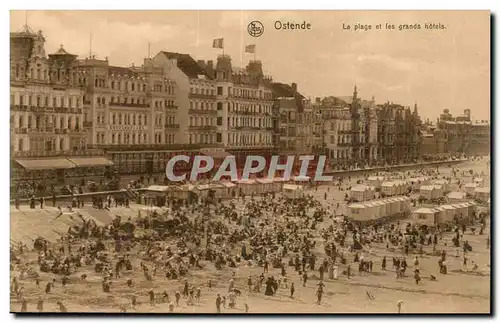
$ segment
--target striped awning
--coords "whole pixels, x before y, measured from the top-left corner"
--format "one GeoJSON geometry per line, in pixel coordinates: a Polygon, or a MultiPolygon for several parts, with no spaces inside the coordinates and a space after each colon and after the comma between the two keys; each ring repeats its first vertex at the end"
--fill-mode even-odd
{"type": "Polygon", "coordinates": [[[71,163],[72,163],[77,167],[84,167],[103,166],[109,166],[114,165],[114,163],[108,159],[103,157],[73,157],[68,159],[71,163]]]}
{"type": "Polygon", "coordinates": [[[39,159],[16,159],[15,161],[20,165],[27,170],[38,170],[59,169],[66,169],[75,168],[75,164],[74,164],[65,158],[43,158],[39,159]]]}

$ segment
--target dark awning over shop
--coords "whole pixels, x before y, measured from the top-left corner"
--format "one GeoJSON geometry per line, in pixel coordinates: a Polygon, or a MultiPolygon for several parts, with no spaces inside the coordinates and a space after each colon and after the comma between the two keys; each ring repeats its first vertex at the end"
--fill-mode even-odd
{"type": "Polygon", "coordinates": [[[103,157],[75,157],[67,159],[77,167],[86,167],[105,166],[110,166],[115,164],[111,161],[103,157]]]}
{"type": "Polygon", "coordinates": [[[66,169],[75,168],[75,164],[74,164],[65,158],[42,158],[40,159],[16,159],[15,161],[27,170],[37,170],[58,169],[66,169]]]}
{"type": "Polygon", "coordinates": [[[234,156],[233,155],[225,151],[203,151],[202,153],[206,156],[213,157],[211,158],[218,159],[223,159],[230,156],[234,156]]]}

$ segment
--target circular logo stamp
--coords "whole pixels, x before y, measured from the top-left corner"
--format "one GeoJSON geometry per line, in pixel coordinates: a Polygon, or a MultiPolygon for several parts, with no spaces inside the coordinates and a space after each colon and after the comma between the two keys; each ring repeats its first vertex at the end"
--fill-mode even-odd
{"type": "Polygon", "coordinates": [[[247,30],[250,36],[255,37],[260,37],[264,32],[264,28],[263,24],[259,21],[253,21],[251,22],[250,22],[247,28],[247,30]]]}

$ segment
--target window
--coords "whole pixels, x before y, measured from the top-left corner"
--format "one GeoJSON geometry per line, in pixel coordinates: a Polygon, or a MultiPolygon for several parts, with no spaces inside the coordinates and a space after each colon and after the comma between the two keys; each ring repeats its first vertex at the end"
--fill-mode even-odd
{"type": "Polygon", "coordinates": [[[223,87],[217,87],[217,95],[223,95],[223,87]]]}
{"type": "Polygon", "coordinates": [[[223,111],[223,107],[222,102],[218,102],[217,105],[217,110],[221,111],[222,109],[223,111]]]}
{"type": "Polygon", "coordinates": [[[217,124],[218,126],[222,126],[222,117],[218,117],[217,120],[217,124]]]}
{"type": "Polygon", "coordinates": [[[217,143],[223,142],[222,141],[222,134],[221,133],[217,133],[217,143]]]}

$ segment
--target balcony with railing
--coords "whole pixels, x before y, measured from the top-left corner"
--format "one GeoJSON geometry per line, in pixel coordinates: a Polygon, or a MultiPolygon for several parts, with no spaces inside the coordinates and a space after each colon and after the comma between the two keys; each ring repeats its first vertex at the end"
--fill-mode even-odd
{"type": "Polygon", "coordinates": [[[189,98],[195,99],[199,99],[214,100],[216,99],[216,95],[208,94],[202,94],[190,93],[189,96],[189,98]]]}
{"type": "Polygon", "coordinates": [[[212,110],[194,109],[190,109],[188,110],[189,114],[196,114],[213,115],[217,115],[217,110],[212,110]]]}
{"type": "Polygon", "coordinates": [[[15,134],[26,134],[28,133],[28,129],[26,128],[14,128],[13,130],[15,134]]]}
{"type": "Polygon", "coordinates": [[[43,113],[73,113],[80,114],[83,112],[82,108],[57,107],[39,107],[31,105],[11,105],[11,110],[14,111],[24,112],[43,113]]]}
{"type": "Polygon", "coordinates": [[[232,111],[233,114],[242,115],[256,116],[260,116],[263,114],[256,111],[243,111],[239,110],[241,111],[232,111]]]}
{"type": "Polygon", "coordinates": [[[185,151],[198,150],[204,148],[223,148],[223,144],[212,143],[214,144],[146,144],[142,144],[132,145],[128,144],[106,145],[90,145],[86,147],[89,149],[101,149],[105,151],[115,152],[140,151],[145,151],[149,150],[156,151],[160,150],[181,151],[185,151]]]}
{"type": "Polygon", "coordinates": [[[45,151],[47,150],[39,151],[34,150],[28,151],[11,151],[11,158],[23,158],[46,157],[60,157],[83,156],[100,156],[104,155],[104,151],[101,149],[84,149],[80,150],[58,151],[45,151]]]}
{"type": "Polygon", "coordinates": [[[11,107],[11,111],[17,111],[24,112],[28,111],[28,106],[26,105],[12,105],[11,103],[10,109],[11,107]]]}
{"type": "Polygon", "coordinates": [[[165,128],[168,129],[179,129],[180,127],[180,125],[178,124],[165,124],[165,128]]]}
{"type": "Polygon", "coordinates": [[[116,107],[132,107],[145,108],[149,107],[149,104],[130,103],[125,103],[111,102],[109,104],[110,108],[111,106],[116,107]]]}
{"type": "Polygon", "coordinates": [[[91,121],[83,121],[83,127],[86,128],[91,128],[93,126],[93,122],[91,121]]]}
{"type": "Polygon", "coordinates": [[[217,126],[189,126],[189,130],[198,130],[213,131],[217,130],[217,126]]]}
{"type": "Polygon", "coordinates": [[[56,134],[66,134],[68,133],[68,129],[64,129],[56,128],[55,131],[56,134]]]}

